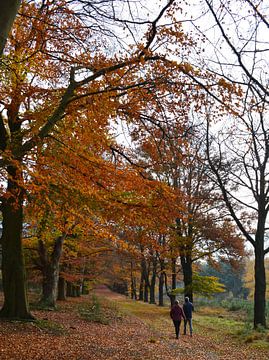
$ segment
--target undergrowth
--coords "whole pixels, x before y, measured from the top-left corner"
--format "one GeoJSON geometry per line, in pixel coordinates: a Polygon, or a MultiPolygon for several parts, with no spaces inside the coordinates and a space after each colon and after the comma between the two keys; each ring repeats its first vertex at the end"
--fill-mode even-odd
{"type": "Polygon", "coordinates": [[[79,304],[78,311],[81,317],[85,320],[100,323],[106,325],[110,324],[113,321],[118,321],[122,319],[123,315],[120,311],[118,307],[115,303],[108,301],[102,301],[93,294],[89,302],[85,303],[79,304]]]}
{"type": "Polygon", "coordinates": [[[44,332],[48,333],[52,335],[63,335],[67,332],[66,331],[65,327],[61,324],[57,322],[45,319],[38,319],[32,324],[40,330],[44,332]]]}

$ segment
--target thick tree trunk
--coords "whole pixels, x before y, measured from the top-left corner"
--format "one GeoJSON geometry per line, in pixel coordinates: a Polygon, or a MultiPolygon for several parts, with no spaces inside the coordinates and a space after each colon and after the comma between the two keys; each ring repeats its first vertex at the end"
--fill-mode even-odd
{"type": "Polygon", "coordinates": [[[191,302],[193,301],[193,297],[192,282],[193,281],[192,277],[193,273],[192,268],[192,264],[191,257],[189,256],[182,256],[180,257],[181,261],[181,264],[183,272],[184,290],[185,297],[186,296],[188,296],[191,302]]]}
{"type": "Polygon", "coordinates": [[[18,10],[21,3],[21,0],[0,0],[0,57],[3,53],[3,52],[8,35],[11,29],[18,10]]]}
{"type": "Polygon", "coordinates": [[[66,296],[69,297],[73,297],[73,287],[71,282],[67,281],[66,286],[66,296]]]}
{"type": "Polygon", "coordinates": [[[54,248],[52,253],[50,257],[48,256],[47,251],[44,244],[42,240],[39,240],[39,249],[40,261],[42,265],[42,273],[43,277],[42,284],[42,295],[40,301],[41,304],[50,307],[56,307],[56,303],[58,291],[59,269],[60,259],[62,252],[63,241],[64,241],[66,234],[58,237],[55,241],[54,248]]]}
{"type": "Polygon", "coordinates": [[[263,241],[261,242],[256,241],[255,254],[255,281],[254,304],[254,329],[259,325],[266,327],[266,315],[265,317],[266,303],[265,299],[266,291],[266,280],[265,273],[264,256],[263,241]]]}
{"type": "Polygon", "coordinates": [[[56,305],[56,303],[58,288],[58,277],[59,271],[57,267],[53,267],[49,264],[48,263],[48,268],[44,270],[43,274],[42,287],[42,295],[40,301],[41,304],[49,307],[53,307],[53,309],[56,305]]]}
{"type": "Polygon", "coordinates": [[[61,276],[59,276],[58,285],[58,295],[57,300],[66,300],[66,280],[61,276]]]}
{"type": "Polygon", "coordinates": [[[3,201],[3,205],[2,212],[3,216],[2,253],[2,271],[4,298],[4,305],[0,312],[0,317],[11,319],[33,319],[33,317],[30,313],[27,299],[25,281],[25,270],[22,246],[23,203],[23,191],[18,185],[22,179],[21,171],[17,168],[9,166],[7,170],[9,175],[7,190],[7,196],[3,201]]]}

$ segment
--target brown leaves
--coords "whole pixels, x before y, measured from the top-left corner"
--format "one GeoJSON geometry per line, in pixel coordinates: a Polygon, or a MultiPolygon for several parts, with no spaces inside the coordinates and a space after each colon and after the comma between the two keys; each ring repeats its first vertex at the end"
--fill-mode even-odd
{"type": "MultiPolygon", "coordinates": [[[[143,307],[144,311],[139,313],[139,318],[132,315],[125,315],[119,319],[113,321],[108,325],[83,320],[77,313],[77,306],[91,302],[89,297],[70,299],[66,302],[59,302],[60,308],[57,312],[34,311],[39,320],[35,323],[7,322],[0,322],[0,360],[49,360],[53,359],[66,360],[100,360],[104,359],[129,360],[147,359],[151,360],[185,360],[189,359],[202,360],[214,359],[227,360],[227,354],[231,359],[244,360],[263,360],[267,359],[266,351],[258,350],[250,350],[247,346],[235,344],[229,339],[221,339],[224,341],[212,340],[210,332],[202,335],[195,333],[193,337],[181,336],[179,340],[174,339],[174,329],[167,310],[167,317],[157,306],[146,304],[136,306],[143,307]]],[[[121,309],[121,301],[126,299],[122,296],[111,292],[102,287],[98,292],[103,299],[109,298],[113,303],[117,302],[117,307],[121,309]]],[[[132,308],[137,305],[132,301],[132,308]]],[[[111,305],[108,311],[113,312],[111,305]]]]}

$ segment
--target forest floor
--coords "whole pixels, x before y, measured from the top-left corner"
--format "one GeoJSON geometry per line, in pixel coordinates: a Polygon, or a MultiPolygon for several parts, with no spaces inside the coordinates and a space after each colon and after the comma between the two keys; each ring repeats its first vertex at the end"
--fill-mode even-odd
{"type": "MultiPolygon", "coordinates": [[[[221,331],[221,324],[214,328],[214,322],[202,327],[198,323],[204,314],[194,313],[194,333],[193,337],[181,335],[179,339],[175,339],[173,324],[169,317],[169,309],[130,300],[124,296],[114,293],[102,286],[95,290],[97,302],[93,302],[92,294],[76,298],[70,298],[66,301],[59,302],[59,307],[57,311],[31,310],[38,320],[34,322],[12,322],[0,321],[0,360],[98,360],[106,359],[129,360],[168,360],[172,359],[187,360],[214,359],[259,360],[269,360],[269,347],[255,348],[250,344],[242,342],[223,331],[221,331]],[[93,309],[99,317],[99,322],[90,320],[93,309]],[[101,301],[102,305],[102,313],[99,308],[101,301]]],[[[225,321],[224,316],[219,316],[220,322],[225,321]]]]}

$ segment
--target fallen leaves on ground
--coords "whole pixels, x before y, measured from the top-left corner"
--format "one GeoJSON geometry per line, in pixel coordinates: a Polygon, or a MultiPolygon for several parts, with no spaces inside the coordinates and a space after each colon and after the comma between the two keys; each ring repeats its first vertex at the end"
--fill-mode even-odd
{"type": "MultiPolygon", "coordinates": [[[[246,360],[264,360],[269,358],[268,352],[252,350],[246,346],[234,344],[227,340],[221,343],[216,343],[206,335],[181,336],[179,340],[175,340],[173,325],[167,326],[161,331],[145,323],[137,317],[130,315],[126,315],[106,325],[85,320],[80,317],[77,310],[80,303],[85,303],[90,297],[84,297],[70,299],[66,302],[60,302],[60,311],[34,311],[33,313],[39,321],[32,323],[11,322],[1,321],[0,326],[0,360],[7,360],[86,360],[99,360],[106,359],[129,360],[135,359],[156,360],[168,360],[172,359],[187,360],[202,360],[206,359],[213,360],[218,359],[223,360],[227,359],[246,360]]],[[[103,287],[96,292],[103,297],[111,297],[115,302],[120,295],[116,295],[103,287]]]]}

